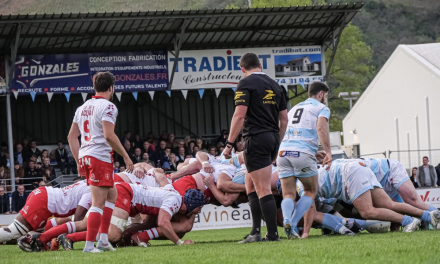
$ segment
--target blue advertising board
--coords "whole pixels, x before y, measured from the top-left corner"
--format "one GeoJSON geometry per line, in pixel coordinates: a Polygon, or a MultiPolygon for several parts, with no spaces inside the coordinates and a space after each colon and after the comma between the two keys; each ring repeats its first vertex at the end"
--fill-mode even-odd
{"type": "Polygon", "coordinates": [[[144,51],[142,52],[106,53],[72,54],[38,55],[19,56],[15,64],[15,74],[12,86],[12,90],[17,91],[21,94],[25,93],[35,92],[39,94],[50,92],[59,93],[69,93],[94,92],[92,82],[92,78],[95,73],[101,71],[109,71],[114,74],[116,79],[115,92],[149,91],[164,90],[168,88],[168,81],[167,52],[163,51],[144,51]]]}

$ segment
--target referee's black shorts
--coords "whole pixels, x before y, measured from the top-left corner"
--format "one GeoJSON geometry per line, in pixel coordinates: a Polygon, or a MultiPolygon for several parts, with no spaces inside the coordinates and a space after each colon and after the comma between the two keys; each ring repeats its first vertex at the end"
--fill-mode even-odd
{"type": "Polygon", "coordinates": [[[279,147],[280,141],[278,133],[270,132],[266,132],[250,136],[245,138],[246,142],[245,143],[244,155],[245,163],[248,172],[250,172],[261,169],[270,165],[276,158],[279,147]]]}

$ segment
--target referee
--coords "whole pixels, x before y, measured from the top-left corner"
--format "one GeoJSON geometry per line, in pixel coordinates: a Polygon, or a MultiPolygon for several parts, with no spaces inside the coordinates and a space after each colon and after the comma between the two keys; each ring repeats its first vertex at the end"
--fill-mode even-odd
{"type": "Polygon", "coordinates": [[[277,156],[278,149],[280,144],[280,138],[284,136],[287,124],[287,110],[284,90],[272,79],[261,71],[262,66],[256,54],[252,53],[246,53],[241,57],[240,64],[244,77],[238,84],[234,100],[236,107],[231,123],[231,128],[224,152],[225,157],[229,157],[235,141],[242,128],[245,141],[244,157],[247,170],[245,184],[252,215],[253,227],[251,232],[241,243],[257,242],[262,241],[260,231],[262,215],[264,217],[267,227],[267,236],[264,241],[279,241],[276,218],[277,209],[275,200],[271,190],[271,165],[277,156]]]}

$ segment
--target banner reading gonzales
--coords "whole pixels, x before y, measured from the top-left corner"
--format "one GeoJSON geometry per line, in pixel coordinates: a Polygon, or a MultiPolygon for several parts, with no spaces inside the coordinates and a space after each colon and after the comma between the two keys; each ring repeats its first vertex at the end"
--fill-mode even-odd
{"type": "MultiPolygon", "coordinates": [[[[303,47],[278,47],[235,49],[209,50],[199,50],[181,51],[177,63],[172,85],[172,89],[196,89],[219,88],[229,88],[236,87],[242,76],[242,74],[239,62],[242,55],[247,52],[251,52],[257,54],[262,65],[262,71],[274,79],[281,85],[288,86],[286,85],[308,84],[314,81],[322,81],[321,60],[321,46],[305,46],[303,47]]],[[[170,52],[169,57],[169,73],[171,74],[175,58],[170,52]]]]}
{"type": "Polygon", "coordinates": [[[97,72],[102,71],[110,71],[115,75],[116,81],[115,90],[118,92],[162,90],[166,89],[168,85],[167,55],[165,51],[147,51],[143,52],[107,53],[71,54],[37,55],[19,56],[15,64],[16,68],[12,89],[21,93],[27,93],[31,92],[42,93],[52,92],[57,93],[93,92],[92,76],[97,72]]]}

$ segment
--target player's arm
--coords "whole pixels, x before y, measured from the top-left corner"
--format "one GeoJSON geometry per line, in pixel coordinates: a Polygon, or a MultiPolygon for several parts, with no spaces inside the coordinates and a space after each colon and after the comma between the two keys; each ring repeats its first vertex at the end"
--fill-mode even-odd
{"type": "Polygon", "coordinates": [[[122,156],[126,165],[126,169],[128,173],[133,171],[133,163],[128,154],[123,147],[119,139],[115,133],[114,132],[114,124],[108,121],[103,120],[102,123],[103,130],[104,134],[104,136],[106,140],[112,148],[114,150],[120,155],[122,156]]]}
{"type": "Polygon", "coordinates": [[[225,174],[221,173],[217,180],[217,188],[223,192],[230,193],[235,193],[246,192],[246,189],[244,184],[240,184],[238,183],[232,182],[231,178],[225,174]]]}
{"type": "MultiPolygon", "coordinates": [[[[237,105],[235,109],[235,111],[231,121],[231,127],[229,136],[227,142],[233,143],[236,139],[242,129],[245,117],[247,112],[248,106],[246,105],[237,105]]],[[[224,154],[225,158],[231,158],[230,152],[231,152],[232,147],[230,144],[226,144],[226,147],[223,154],[224,154]]]]}
{"type": "Polygon", "coordinates": [[[209,162],[209,158],[208,154],[201,151],[200,151],[196,153],[196,158],[199,163],[202,164],[202,168],[206,173],[210,173],[214,172],[214,170],[212,166],[211,166],[209,162]]]}
{"type": "Polygon", "coordinates": [[[158,225],[162,230],[165,236],[174,243],[177,244],[183,243],[174,231],[171,223],[171,219],[172,217],[169,212],[161,208],[159,212],[158,219],[158,225]]]}
{"type": "Polygon", "coordinates": [[[282,140],[284,136],[287,127],[288,119],[287,110],[282,110],[284,111],[280,111],[279,114],[278,119],[279,117],[279,136],[280,140],[282,140]]]}
{"type": "Polygon", "coordinates": [[[159,185],[161,187],[163,187],[169,184],[171,184],[170,183],[166,177],[164,173],[163,169],[157,168],[153,170],[153,175],[156,181],[159,185]]]}
{"type": "Polygon", "coordinates": [[[237,196],[236,194],[226,193],[223,192],[219,190],[215,184],[214,178],[210,175],[204,178],[204,182],[210,190],[218,202],[219,201],[224,207],[229,206],[236,200],[237,196]]]}
{"type": "Polygon", "coordinates": [[[77,123],[73,122],[67,138],[69,143],[70,149],[75,160],[77,164],[79,164],[78,160],[80,144],[79,143],[78,137],[80,136],[80,130],[77,123]]]}
{"type": "Polygon", "coordinates": [[[317,132],[319,139],[320,142],[326,154],[323,161],[323,166],[327,164],[330,165],[332,160],[332,156],[331,151],[329,139],[328,119],[324,116],[320,116],[319,118],[318,116],[317,128],[317,132]]]}
{"type": "Polygon", "coordinates": [[[82,221],[84,218],[88,210],[89,209],[87,209],[80,205],[78,205],[75,212],[74,219],[75,222],[82,221]]]}

